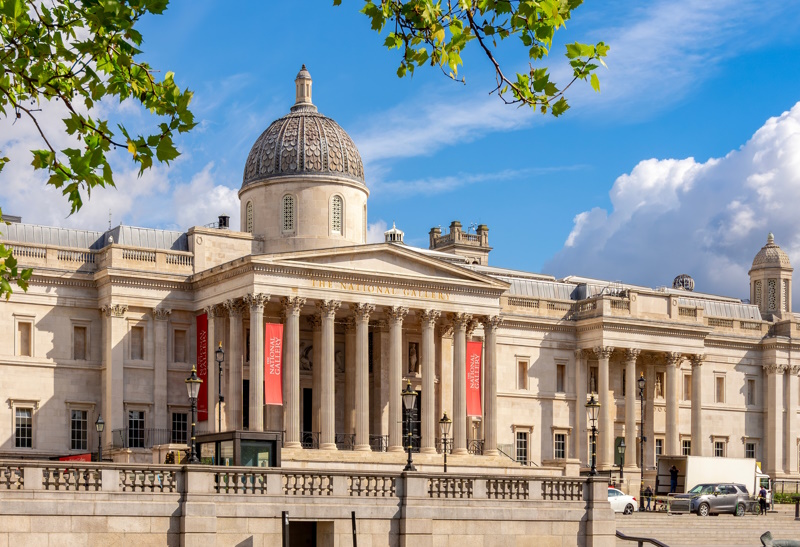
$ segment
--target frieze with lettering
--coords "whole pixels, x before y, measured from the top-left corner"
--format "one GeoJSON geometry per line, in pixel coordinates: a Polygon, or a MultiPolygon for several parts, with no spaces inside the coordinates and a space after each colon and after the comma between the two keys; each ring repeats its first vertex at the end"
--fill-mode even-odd
{"type": "Polygon", "coordinates": [[[446,301],[450,301],[450,294],[445,292],[392,287],[383,285],[354,283],[339,281],[313,280],[311,284],[312,288],[334,289],[371,294],[378,294],[390,296],[399,296],[432,300],[446,301]]]}

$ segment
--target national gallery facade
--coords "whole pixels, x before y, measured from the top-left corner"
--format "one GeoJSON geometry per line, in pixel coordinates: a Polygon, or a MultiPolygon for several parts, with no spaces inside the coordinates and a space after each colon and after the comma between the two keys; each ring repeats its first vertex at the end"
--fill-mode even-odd
{"type": "Polygon", "coordinates": [[[800,361],[800,319],[791,311],[792,266],[770,233],[763,249],[753,249],[749,301],[695,292],[691,277],[678,275],[673,287],[655,289],[574,276],[561,279],[489,265],[488,227],[465,230],[459,222],[431,230],[428,249],[406,246],[400,229],[387,230],[385,243],[366,243],[368,189],[358,148],[341,127],[318,111],[311,99],[311,78],[304,66],[296,78],[296,101],[288,114],[272,123],[255,142],[244,167],[239,230],[228,227],[225,216],[213,227],[190,227],[185,233],[124,226],[97,232],[15,223],[1,229],[22,266],[35,268],[28,293],[18,290],[0,306],[0,458],[41,459],[93,452],[101,441],[105,456],[120,462],[152,462],[154,446],[186,443],[191,417],[184,381],[195,364],[203,380],[198,427],[201,432],[245,430],[280,433],[282,466],[326,469],[399,467],[405,462],[402,393],[409,383],[416,392],[415,461],[423,470],[441,467],[443,444],[438,423],[445,412],[452,420],[448,458],[453,467],[474,472],[506,472],[524,465],[551,475],[577,476],[590,466],[590,431],[585,404],[592,393],[599,400],[597,466],[602,472],[618,468],[623,439],[625,476],[638,478],[642,464],[649,479],[658,454],[756,458],[773,478],[800,478],[798,406],[800,361]],[[264,332],[280,332],[282,348],[275,369],[263,365],[275,360],[264,332]],[[106,425],[100,440],[93,424],[101,414],[106,425]],[[220,342],[225,354],[219,368],[215,353],[220,342]],[[646,380],[642,399],[637,384],[641,375],[646,380]],[[639,444],[646,437],[641,463],[639,444]]]}

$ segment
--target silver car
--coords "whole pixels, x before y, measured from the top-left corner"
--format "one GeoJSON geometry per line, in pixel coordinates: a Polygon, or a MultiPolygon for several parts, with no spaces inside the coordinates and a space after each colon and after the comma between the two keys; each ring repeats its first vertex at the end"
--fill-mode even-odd
{"type": "Polygon", "coordinates": [[[683,506],[691,512],[701,516],[706,516],[713,514],[729,513],[738,516],[744,516],[750,496],[747,489],[744,485],[731,483],[710,483],[696,485],[687,493],[674,496],[675,500],[673,507],[683,506]]]}

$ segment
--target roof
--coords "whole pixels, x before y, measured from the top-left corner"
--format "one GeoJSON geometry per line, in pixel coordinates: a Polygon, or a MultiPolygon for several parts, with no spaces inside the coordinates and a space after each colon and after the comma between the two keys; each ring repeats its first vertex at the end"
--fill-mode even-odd
{"type": "Polygon", "coordinates": [[[757,305],[695,298],[678,297],[678,305],[688,307],[699,307],[703,308],[705,316],[719,317],[749,320],[761,320],[762,318],[757,305]]]}
{"type": "Polygon", "coordinates": [[[12,224],[1,229],[3,240],[13,242],[87,249],[96,250],[102,249],[110,243],[109,236],[113,238],[113,243],[135,247],[165,250],[188,251],[188,235],[183,232],[128,226],[118,226],[104,232],[43,226],[30,224],[12,224]]]}

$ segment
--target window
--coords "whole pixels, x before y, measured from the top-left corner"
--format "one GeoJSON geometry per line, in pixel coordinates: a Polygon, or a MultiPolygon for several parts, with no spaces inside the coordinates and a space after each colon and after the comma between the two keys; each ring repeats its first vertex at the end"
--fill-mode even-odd
{"type": "Polygon", "coordinates": [[[137,326],[135,327],[131,327],[130,332],[130,360],[142,360],[144,355],[144,327],[137,326]]]}
{"type": "Polygon", "coordinates": [[[177,363],[182,363],[186,362],[186,339],[187,341],[186,330],[182,329],[176,329],[173,333],[173,361],[177,363]]]}
{"type": "Polygon", "coordinates": [[[691,456],[691,440],[689,439],[683,439],[681,443],[681,454],[684,456],[691,456]]]}
{"type": "Polygon", "coordinates": [[[767,308],[770,312],[777,309],[776,301],[777,301],[776,289],[777,287],[777,279],[768,279],[767,284],[767,308]]]}
{"type": "Polygon", "coordinates": [[[244,344],[245,348],[244,357],[245,362],[250,363],[250,329],[246,327],[245,331],[244,344]]]}
{"type": "Polygon", "coordinates": [[[295,206],[294,197],[291,195],[285,195],[283,198],[283,205],[282,232],[287,233],[295,232],[295,206]]]}
{"type": "Polygon", "coordinates": [[[566,366],[563,364],[556,364],[556,392],[560,393],[564,393],[566,391],[565,386],[565,370],[566,366]]]}
{"type": "Polygon", "coordinates": [[[723,441],[714,441],[714,457],[726,457],[726,443],[723,441]]]}
{"type": "Polygon", "coordinates": [[[33,444],[32,442],[33,438],[32,434],[33,426],[33,408],[15,408],[15,447],[20,448],[32,448],[33,444]]]}
{"type": "Polygon", "coordinates": [[[17,356],[32,356],[32,322],[26,321],[19,321],[17,324],[17,356]]]}
{"type": "Polygon", "coordinates": [[[145,448],[145,412],[138,410],[132,410],[128,412],[128,448],[145,448]]]}
{"type": "Polygon", "coordinates": [[[529,435],[527,431],[516,431],[516,461],[522,463],[526,463],[529,461],[528,454],[528,443],[529,435]]]}
{"type": "Polygon", "coordinates": [[[87,360],[87,326],[73,326],[73,360],[87,360]]]}
{"type": "Polygon", "coordinates": [[[518,363],[518,367],[517,390],[528,390],[528,360],[519,360],[518,363]]]}
{"type": "Polygon", "coordinates": [[[88,414],[86,410],[80,410],[72,409],[70,412],[70,450],[88,450],[88,421],[87,416],[88,414]]]}
{"type": "Polygon", "coordinates": [[[566,439],[567,435],[564,433],[555,433],[554,438],[554,459],[566,459],[566,439]]]}
{"type": "Polygon", "coordinates": [[[366,203],[363,207],[363,231],[362,242],[366,244],[366,239],[368,231],[367,220],[367,208],[366,203]]]}
{"type": "Polygon", "coordinates": [[[187,444],[188,434],[188,421],[186,413],[177,412],[173,412],[172,415],[171,443],[182,444],[187,444]]]}
{"type": "Polygon", "coordinates": [[[762,303],[762,282],[758,279],[754,284],[754,304],[760,307],[762,303]]]}
{"type": "Polygon", "coordinates": [[[662,455],[663,455],[663,451],[664,439],[660,438],[656,438],[655,441],[655,456],[658,457],[662,455]]]}
{"type": "Polygon", "coordinates": [[[715,376],[715,403],[725,403],[725,377],[721,375],[715,376]]]}
{"type": "Polygon", "coordinates": [[[341,196],[334,195],[331,202],[331,232],[334,234],[342,234],[343,218],[343,201],[341,196]]]}
{"type": "Polygon", "coordinates": [[[691,401],[692,395],[692,387],[691,382],[692,378],[691,374],[683,374],[683,401],[691,401]]]}
{"type": "Polygon", "coordinates": [[[756,382],[754,378],[746,378],[746,405],[752,406],[757,404],[756,397],[756,382]]]}
{"type": "Polygon", "coordinates": [[[745,442],[745,458],[755,459],[756,457],[756,443],[754,442],[745,442]]]}
{"type": "Polygon", "coordinates": [[[246,222],[245,226],[248,233],[253,233],[253,205],[252,201],[249,201],[246,206],[246,222]]]}
{"type": "Polygon", "coordinates": [[[781,303],[782,301],[782,310],[788,312],[789,310],[789,280],[783,280],[783,289],[781,303]]]}

